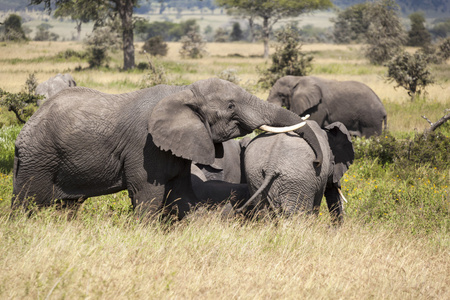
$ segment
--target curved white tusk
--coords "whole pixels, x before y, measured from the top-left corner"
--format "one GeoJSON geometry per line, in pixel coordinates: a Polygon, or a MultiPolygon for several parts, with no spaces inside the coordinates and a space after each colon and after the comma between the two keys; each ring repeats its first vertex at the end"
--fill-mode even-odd
{"type": "Polygon", "coordinates": [[[340,195],[346,204],[347,202],[348,204],[348,202],[341,191],[340,187],[339,189],[338,187],[338,191],[340,195]]]}
{"type": "Polygon", "coordinates": [[[291,126],[283,127],[274,127],[266,125],[263,125],[258,128],[260,129],[267,132],[278,133],[282,133],[296,130],[302,127],[306,124],[306,122],[302,122],[291,126]]]}
{"type": "Polygon", "coordinates": [[[306,120],[310,117],[310,114],[308,114],[303,117],[300,118],[305,121],[306,120]]]}

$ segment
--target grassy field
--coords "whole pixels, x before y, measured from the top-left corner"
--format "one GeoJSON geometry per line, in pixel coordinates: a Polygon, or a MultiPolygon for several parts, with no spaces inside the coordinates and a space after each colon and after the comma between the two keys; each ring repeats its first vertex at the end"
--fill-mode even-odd
{"type": "MultiPolygon", "coordinates": [[[[384,81],[385,67],[369,65],[362,55],[358,45],[304,45],[303,50],[314,55],[312,75],[342,80],[356,80],[366,83],[380,96],[388,112],[389,133],[374,140],[357,140],[354,147],[360,155],[341,182],[347,199],[345,224],[339,229],[330,228],[328,214],[323,206],[318,219],[311,220],[300,216],[287,220],[248,222],[239,219],[221,220],[216,212],[199,211],[171,227],[158,222],[144,226],[135,220],[126,192],[89,199],[73,219],[68,219],[67,212],[50,209],[40,211],[30,218],[20,217],[9,219],[12,176],[13,142],[21,127],[8,124],[15,118],[2,108],[0,122],[5,125],[0,129],[0,286],[0,298],[10,299],[27,298],[119,298],[208,298],[361,299],[450,299],[450,162],[439,160],[437,151],[427,161],[413,162],[399,158],[387,163],[380,157],[361,155],[377,145],[387,148],[379,153],[386,156],[391,140],[401,141],[430,126],[421,116],[425,115],[434,122],[444,115],[444,109],[450,108],[450,67],[431,65],[436,82],[422,99],[411,103],[407,92],[384,81]]],[[[20,92],[29,74],[34,73],[40,82],[59,73],[71,73],[78,84],[110,93],[122,93],[139,89],[148,71],[120,71],[122,53],[114,53],[108,67],[97,70],[86,69],[88,63],[77,58],[63,59],[58,56],[68,49],[83,51],[82,45],[75,42],[31,42],[27,44],[0,44],[0,88],[10,92],[20,92]]],[[[209,55],[202,60],[180,59],[178,52],[181,44],[169,43],[168,57],[152,59],[153,63],[163,68],[169,84],[185,84],[218,75],[225,70],[233,70],[240,79],[239,84],[264,100],[269,93],[256,85],[259,75],[256,68],[266,68],[268,62],[262,58],[263,44],[207,44],[209,55]]],[[[139,51],[143,44],[136,44],[136,62],[147,62],[148,58],[139,51]]],[[[450,123],[439,129],[443,141],[450,136],[450,123]]]]}

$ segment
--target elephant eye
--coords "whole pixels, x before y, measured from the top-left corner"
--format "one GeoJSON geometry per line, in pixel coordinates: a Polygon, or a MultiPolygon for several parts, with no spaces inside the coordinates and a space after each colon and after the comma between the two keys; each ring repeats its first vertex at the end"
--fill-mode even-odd
{"type": "Polygon", "coordinates": [[[235,104],[231,102],[228,104],[228,110],[234,110],[235,106],[235,104]]]}

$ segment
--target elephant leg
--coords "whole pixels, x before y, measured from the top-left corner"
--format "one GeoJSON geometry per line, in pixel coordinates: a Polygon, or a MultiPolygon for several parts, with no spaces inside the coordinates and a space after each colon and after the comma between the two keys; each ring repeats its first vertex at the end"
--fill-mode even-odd
{"type": "Polygon", "coordinates": [[[133,188],[128,188],[129,196],[131,200],[133,207],[139,219],[151,219],[155,217],[161,210],[164,197],[165,190],[163,185],[157,186],[153,185],[147,182],[143,187],[141,187],[135,191],[133,188]]]}
{"type": "Polygon", "coordinates": [[[343,204],[339,194],[338,187],[336,184],[332,184],[331,186],[327,186],[327,187],[324,194],[326,198],[327,204],[333,224],[336,225],[341,225],[343,222],[343,204]]]}

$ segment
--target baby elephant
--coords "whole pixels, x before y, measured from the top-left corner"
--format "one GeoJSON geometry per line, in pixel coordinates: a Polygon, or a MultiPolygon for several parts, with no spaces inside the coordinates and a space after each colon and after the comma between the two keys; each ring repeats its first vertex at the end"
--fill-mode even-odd
{"type": "Polygon", "coordinates": [[[314,153],[305,141],[295,133],[271,134],[262,134],[253,139],[246,148],[244,156],[245,171],[247,180],[252,197],[237,211],[244,214],[252,208],[258,209],[262,207],[267,207],[275,212],[288,216],[299,211],[317,214],[320,206],[323,195],[325,195],[328,207],[334,223],[341,223],[343,218],[343,197],[340,191],[340,179],[354,160],[354,152],[350,134],[342,123],[336,122],[329,125],[323,130],[313,121],[306,121],[317,135],[324,155],[322,164],[316,169],[313,164],[315,157],[314,153]]]}

